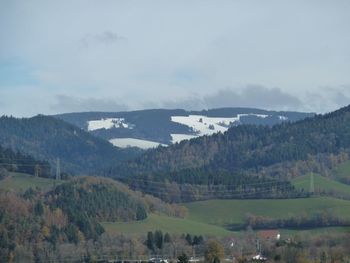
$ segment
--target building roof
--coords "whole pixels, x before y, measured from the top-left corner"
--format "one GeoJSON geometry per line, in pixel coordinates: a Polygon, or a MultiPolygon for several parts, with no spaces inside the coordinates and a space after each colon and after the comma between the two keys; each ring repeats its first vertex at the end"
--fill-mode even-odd
{"type": "Polygon", "coordinates": [[[258,233],[257,234],[259,238],[264,239],[279,239],[280,235],[280,232],[277,230],[261,230],[263,231],[258,231],[258,233]]]}

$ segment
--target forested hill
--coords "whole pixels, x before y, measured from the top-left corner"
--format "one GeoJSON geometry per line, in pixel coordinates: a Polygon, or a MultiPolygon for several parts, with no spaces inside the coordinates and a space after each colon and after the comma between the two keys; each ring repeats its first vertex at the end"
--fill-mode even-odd
{"type": "Polygon", "coordinates": [[[4,116],[0,118],[0,145],[6,148],[9,148],[34,157],[41,160],[48,160],[52,164],[56,163],[56,159],[60,158],[62,172],[91,174],[100,172],[108,166],[133,157],[139,153],[134,149],[119,149],[113,146],[107,141],[97,138],[79,128],[58,119],[47,116],[39,115],[32,118],[24,118],[20,119],[12,117],[8,117],[4,116]]]}
{"type": "Polygon", "coordinates": [[[44,161],[39,161],[28,155],[24,155],[18,152],[15,152],[9,149],[6,149],[0,146],[0,180],[7,176],[8,176],[8,172],[17,172],[26,173],[34,175],[36,172],[38,176],[47,177],[50,175],[50,166],[48,162],[44,161]]]}
{"type": "Polygon", "coordinates": [[[147,152],[136,160],[129,162],[125,165],[119,166],[111,172],[113,176],[119,177],[140,174],[156,174],[169,175],[172,171],[180,177],[185,174],[192,177],[198,177],[193,181],[199,180],[199,174],[209,172],[217,173],[218,171],[232,174],[250,171],[260,171],[264,167],[269,167],[282,163],[306,160],[313,156],[327,155],[331,154],[336,155],[348,150],[350,146],[350,105],[331,113],[310,118],[294,123],[284,123],[273,127],[244,125],[231,128],[225,133],[201,137],[165,148],[163,147],[147,152]]]}
{"type": "Polygon", "coordinates": [[[181,109],[153,109],[123,112],[94,112],[68,113],[54,116],[88,131],[94,135],[110,141],[116,145],[123,147],[123,143],[126,139],[130,146],[141,147],[135,139],[152,142],[154,143],[155,147],[159,144],[164,144],[169,145],[180,141],[187,138],[191,138],[211,134],[218,131],[225,131],[230,127],[245,124],[267,125],[272,126],[287,121],[292,122],[313,116],[313,113],[294,112],[282,111],[273,111],[251,108],[219,108],[199,111],[188,111],[181,109]]]}
{"type": "MultiPolygon", "coordinates": [[[[30,252],[37,249],[31,246],[45,243],[52,249],[62,244],[69,245],[68,243],[85,244],[89,241],[96,241],[104,231],[103,226],[99,223],[104,221],[119,222],[133,221],[145,219],[151,213],[158,213],[170,216],[185,217],[187,209],[181,206],[167,204],[156,198],[132,191],[124,185],[111,179],[99,177],[88,177],[75,177],[60,184],[48,192],[43,192],[38,188],[34,189],[30,188],[23,193],[12,191],[0,191],[0,241],[1,262],[11,262],[10,255],[18,251],[18,247],[24,248],[30,252]]],[[[44,259],[39,259],[34,251],[34,256],[37,262],[49,262],[44,259]]],[[[26,260],[20,262],[32,262],[31,257],[25,255],[26,260]]]]}

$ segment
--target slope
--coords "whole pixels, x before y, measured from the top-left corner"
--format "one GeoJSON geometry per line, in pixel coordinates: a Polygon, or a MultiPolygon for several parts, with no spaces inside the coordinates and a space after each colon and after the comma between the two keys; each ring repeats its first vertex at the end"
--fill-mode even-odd
{"type": "Polygon", "coordinates": [[[337,167],[336,168],[333,173],[333,176],[335,176],[335,178],[341,182],[345,183],[346,184],[350,185],[350,161],[345,161],[347,162],[344,162],[337,167]]]}
{"type": "Polygon", "coordinates": [[[15,152],[11,149],[5,148],[0,145],[0,179],[4,178],[4,177],[8,176],[8,172],[15,172],[26,173],[34,175],[36,172],[37,176],[46,177],[50,176],[50,164],[46,161],[39,161],[32,157],[33,156],[23,154],[19,152],[15,152]]]}
{"type": "Polygon", "coordinates": [[[317,194],[326,194],[330,195],[343,197],[348,198],[350,198],[350,186],[339,182],[334,180],[330,178],[325,177],[318,174],[306,174],[308,175],[301,176],[296,178],[292,180],[292,184],[298,189],[305,191],[310,191],[310,184],[311,176],[313,176],[314,192],[317,194]]]}
{"type": "Polygon", "coordinates": [[[189,211],[188,219],[208,224],[212,224],[220,226],[241,225],[245,223],[246,216],[250,214],[260,216],[269,217],[275,219],[285,219],[294,216],[302,216],[300,215],[310,216],[319,212],[331,211],[334,215],[346,220],[350,220],[350,201],[337,199],[328,197],[315,197],[317,198],[273,200],[268,200],[264,199],[260,200],[212,200],[196,202],[185,204],[189,211]]]}
{"type": "Polygon", "coordinates": [[[95,137],[77,127],[55,118],[46,116],[39,115],[32,118],[26,118],[20,119],[4,116],[0,118],[0,145],[31,155],[38,159],[50,161],[51,164],[55,164],[57,158],[60,158],[62,166],[62,171],[70,173],[87,173],[85,174],[99,173],[110,165],[135,156],[139,152],[131,149],[122,150],[112,146],[112,145],[104,140],[95,137]]]}
{"type": "Polygon", "coordinates": [[[148,218],[144,220],[135,222],[103,222],[102,225],[108,233],[129,234],[145,234],[150,231],[160,230],[173,234],[185,234],[187,233],[195,235],[216,236],[214,237],[223,236],[227,236],[233,233],[222,227],[208,224],[192,220],[172,217],[156,214],[150,214],[148,218]]]}
{"type": "Polygon", "coordinates": [[[94,112],[68,113],[55,116],[88,131],[93,134],[107,140],[111,140],[119,138],[138,139],[146,140],[168,145],[188,138],[211,134],[221,131],[226,131],[229,127],[243,124],[266,125],[270,126],[287,121],[295,121],[313,116],[315,114],[309,113],[268,111],[259,109],[247,108],[220,108],[200,111],[187,111],[178,109],[174,110],[160,109],[143,110],[126,112],[94,112]]]}
{"type": "Polygon", "coordinates": [[[196,169],[200,168],[209,171],[213,171],[224,170],[232,172],[253,169],[254,170],[287,161],[290,162],[301,160],[306,160],[310,155],[323,154],[336,154],[350,147],[350,106],[329,114],[321,115],[294,123],[286,123],[272,127],[243,125],[231,128],[224,134],[215,134],[211,137],[206,136],[179,143],[166,148],[163,147],[158,149],[149,151],[136,160],[128,163],[130,165],[120,166],[114,171],[116,175],[124,175],[126,171],[130,174],[157,172],[174,172],[186,169],[196,169]]]}
{"type": "Polygon", "coordinates": [[[39,177],[35,177],[32,175],[20,173],[9,173],[9,176],[1,180],[0,181],[0,189],[8,191],[23,192],[31,188],[35,189],[38,188],[44,191],[46,191],[50,190],[55,186],[60,184],[64,181],[45,178],[39,177]]]}

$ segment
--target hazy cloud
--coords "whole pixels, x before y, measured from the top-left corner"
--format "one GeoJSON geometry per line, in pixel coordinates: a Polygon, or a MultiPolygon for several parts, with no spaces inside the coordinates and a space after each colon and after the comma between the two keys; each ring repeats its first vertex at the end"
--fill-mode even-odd
{"type": "Polygon", "coordinates": [[[283,91],[279,88],[268,88],[263,86],[257,85],[249,85],[243,89],[239,90],[227,88],[219,91],[212,95],[205,96],[204,101],[208,108],[215,108],[220,107],[220,105],[226,106],[237,107],[254,107],[268,109],[275,109],[286,110],[297,109],[302,106],[302,102],[298,98],[283,91]]]}
{"type": "Polygon", "coordinates": [[[99,44],[103,44],[107,45],[115,43],[119,41],[125,41],[126,39],[125,37],[121,36],[114,32],[110,31],[104,31],[104,32],[97,34],[87,34],[79,40],[82,47],[88,47],[91,45],[99,44]]]}
{"type": "Polygon", "coordinates": [[[116,100],[108,99],[84,98],[79,98],[70,96],[62,95],[57,95],[55,104],[50,107],[56,112],[64,113],[62,112],[71,112],[94,111],[110,111],[112,112],[128,110],[128,106],[122,103],[120,103],[116,100]]]}
{"type": "Polygon", "coordinates": [[[189,98],[171,101],[166,101],[160,106],[167,108],[177,108],[194,109],[198,110],[203,109],[226,107],[251,107],[267,109],[290,110],[301,109],[303,106],[303,102],[295,96],[287,93],[278,88],[269,88],[259,85],[250,85],[243,88],[227,88],[219,90],[213,93],[202,96],[198,95],[194,95],[189,98]]]}
{"type": "Polygon", "coordinates": [[[239,106],[316,111],[321,112],[330,111],[347,104],[350,97],[348,92],[350,81],[350,36],[349,32],[350,16],[350,0],[328,1],[280,1],[276,0],[266,1],[255,0],[251,1],[214,0],[198,1],[115,1],[103,0],[99,1],[67,0],[56,1],[30,0],[0,1],[0,76],[4,76],[0,86],[0,92],[6,89],[1,98],[8,104],[2,111],[24,115],[39,113],[51,113],[55,111],[117,109],[138,109],[146,107],[199,108],[230,106],[239,106]],[[21,67],[19,71],[10,66],[17,61],[21,67]],[[28,101],[27,96],[32,96],[29,104],[23,104],[23,97],[28,101]],[[65,98],[57,99],[56,94],[65,94],[65,98]],[[256,83],[262,86],[246,86],[251,83],[256,83]]]}
{"type": "Polygon", "coordinates": [[[196,110],[200,110],[208,108],[204,101],[200,96],[195,97],[194,95],[193,97],[185,98],[184,99],[172,100],[165,101],[160,103],[160,106],[158,103],[158,107],[170,109],[179,109],[196,110]]]}
{"type": "Polygon", "coordinates": [[[317,91],[311,92],[307,92],[303,100],[303,110],[312,111],[323,113],[332,111],[342,107],[350,105],[350,85],[343,85],[341,86],[332,87],[330,86],[320,87],[317,91]]]}

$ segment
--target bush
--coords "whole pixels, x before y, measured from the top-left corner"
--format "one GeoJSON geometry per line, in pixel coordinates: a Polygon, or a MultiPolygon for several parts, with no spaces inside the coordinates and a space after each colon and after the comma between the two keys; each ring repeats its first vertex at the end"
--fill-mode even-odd
{"type": "Polygon", "coordinates": [[[9,175],[8,171],[4,168],[1,167],[0,170],[0,180],[5,178],[9,175]]]}

